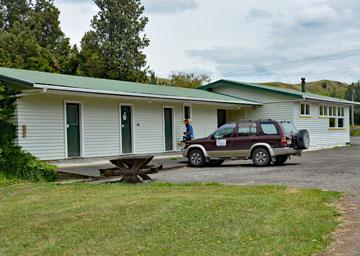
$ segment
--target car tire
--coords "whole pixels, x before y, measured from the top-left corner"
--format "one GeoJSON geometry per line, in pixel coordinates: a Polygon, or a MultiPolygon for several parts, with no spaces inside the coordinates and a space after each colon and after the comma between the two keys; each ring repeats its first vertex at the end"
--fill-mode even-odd
{"type": "Polygon", "coordinates": [[[254,150],[252,154],[252,160],[255,166],[262,167],[267,166],[269,165],[271,161],[271,157],[268,150],[266,148],[262,148],[262,147],[254,150]]]}
{"type": "Polygon", "coordinates": [[[202,150],[198,149],[194,149],[189,152],[188,159],[189,165],[195,167],[200,167],[204,166],[205,162],[205,158],[203,153],[202,150]]]}
{"type": "Polygon", "coordinates": [[[222,165],[224,162],[224,160],[210,160],[209,165],[209,166],[213,167],[217,167],[222,165]]]}
{"type": "Polygon", "coordinates": [[[289,156],[285,155],[281,156],[276,156],[274,163],[274,165],[275,165],[279,166],[284,164],[289,158],[289,156]]]}
{"type": "Polygon", "coordinates": [[[296,135],[296,144],[298,149],[308,149],[310,145],[310,141],[309,132],[306,130],[299,130],[297,134],[296,135]]]}

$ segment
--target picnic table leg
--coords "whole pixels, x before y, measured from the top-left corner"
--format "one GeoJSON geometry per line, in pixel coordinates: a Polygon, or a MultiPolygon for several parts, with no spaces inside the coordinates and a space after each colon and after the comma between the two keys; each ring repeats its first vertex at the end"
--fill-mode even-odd
{"type": "Polygon", "coordinates": [[[139,175],[143,180],[148,181],[152,180],[151,177],[146,174],[139,174],[139,175]]]}
{"type": "Polygon", "coordinates": [[[121,180],[121,182],[124,182],[133,184],[137,183],[141,183],[143,181],[136,175],[124,175],[121,180]]]}

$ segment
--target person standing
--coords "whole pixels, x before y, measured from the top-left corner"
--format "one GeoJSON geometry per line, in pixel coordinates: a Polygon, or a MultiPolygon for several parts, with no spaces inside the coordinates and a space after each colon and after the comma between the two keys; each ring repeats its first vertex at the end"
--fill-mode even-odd
{"type": "Polygon", "coordinates": [[[184,133],[184,141],[186,141],[193,140],[194,138],[194,131],[189,119],[185,119],[184,122],[186,129],[186,131],[184,133]]]}

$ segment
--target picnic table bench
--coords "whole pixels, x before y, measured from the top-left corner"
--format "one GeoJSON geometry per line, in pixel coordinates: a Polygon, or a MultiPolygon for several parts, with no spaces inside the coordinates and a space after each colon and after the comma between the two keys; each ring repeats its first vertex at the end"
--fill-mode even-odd
{"type": "Polygon", "coordinates": [[[109,161],[117,167],[113,167],[115,168],[100,169],[100,175],[104,177],[109,177],[122,176],[119,182],[134,183],[140,183],[144,181],[152,180],[149,175],[156,173],[164,167],[161,165],[148,165],[153,159],[155,155],[137,155],[135,156],[123,156],[109,161]]]}

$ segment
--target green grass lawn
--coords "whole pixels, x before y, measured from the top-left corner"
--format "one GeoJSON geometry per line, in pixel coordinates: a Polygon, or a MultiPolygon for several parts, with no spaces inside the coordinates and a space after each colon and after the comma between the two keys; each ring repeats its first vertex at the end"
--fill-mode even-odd
{"type": "Polygon", "coordinates": [[[299,190],[276,186],[230,186],[214,184],[202,185],[198,184],[180,185],[156,184],[134,186],[117,184],[109,185],[67,185],[59,186],[52,184],[18,184],[0,187],[0,255],[57,255],[61,254],[72,255],[307,255],[324,250],[331,241],[331,233],[337,227],[339,213],[334,206],[342,194],[335,192],[323,192],[316,190],[299,190]]]}

